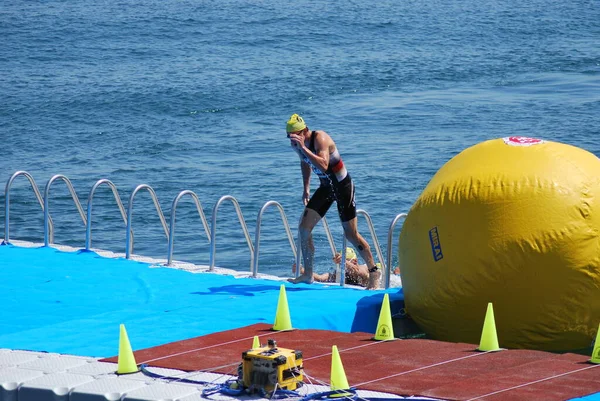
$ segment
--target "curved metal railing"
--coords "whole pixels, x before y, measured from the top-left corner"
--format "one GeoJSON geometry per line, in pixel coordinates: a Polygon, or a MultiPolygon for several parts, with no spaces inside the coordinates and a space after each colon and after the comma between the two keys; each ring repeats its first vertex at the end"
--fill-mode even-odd
{"type": "Polygon", "coordinates": [[[44,246],[48,247],[51,242],[49,239],[49,192],[52,185],[56,180],[60,179],[66,184],[69,191],[82,220],[85,226],[87,226],[87,220],[82,207],[79,199],[76,192],[73,187],[72,183],[66,176],[58,174],[53,176],[47,183],[45,187],[44,194],[44,246]]]}
{"type": "Polygon", "coordinates": [[[212,238],[211,237],[206,218],[200,201],[196,193],[190,190],[185,190],[180,192],[174,200],[172,204],[170,222],[169,231],[168,256],[167,266],[170,266],[172,264],[172,260],[174,244],[175,223],[176,209],[179,202],[183,196],[187,195],[191,196],[195,203],[198,213],[200,217],[208,239],[212,238]]]}
{"type": "Polygon", "coordinates": [[[260,232],[263,212],[269,207],[272,206],[276,206],[280,213],[289,242],[295,257],[296,257],[296,253],[295,242],[290,228],[283,208],[278,202],[274,201],[267,201],[260,210],[257,219],[256,223],[255,244],[255,251],[253,259],[253,272],[252,276],[256,278],[258,271],[258,260],[260,244],[260,232]]]}
{"type": "MultiPolygon", "coordinates": [[[[357,215],[361,215],[365,217],[367,222],[368,227],[373,241],[378,260],[379,260],[382,265],[382,275],[385,275],[387,270],[385,262],[381,250],[370,215],[365,211],[361,209],[357,209],[357,215]]],[[[345,283],[345,265],[346,255],[347,239],[344,233],[343,237],[342,252],[342,262],[340,265],[340,272],[339,276],[340,286],[344,287],[345,283]]]]}
{"type": "MultiPolygon", "coordinates": [[[[116,187],[112,181],[105,179],[99,179],[94,185],[90,191],[88,196],[87,209],[86,240],[85,245],[85,249],[89,251],[91,248],[91,235],[92,213],[92,204],[96,189],[101,185],[104,184],[108,185],[111,189],[120,211],[121,215],[126,226],[127,226],[127,212],[126,212],[116,187]]],[[[131,243],[134,243],[133,231],[130,232],[131,238],[131,243]]]]}
{"type": "Polygon", "coordinates": [[[232,202],[235,208],[246,239],[251,256],[250,261],[250,271],[252,271],[254,256],[254,247],[238,202],[233,196],[226,195],[221,197],[213,207],[211,226],[211,247],[210,254],[209,271],[214,271],[216,251],[216,221],[218,208],[224,201],[229,200],[232,202]]]}
{"type": "Polygon", "coordinates": [[[386,260],[383,256],[379,242],[370,216],[366,211],[359,209],[357,211],[357,215],[363,215],[367,222],[369,229],[375,248],[377,255],[378,260],[382,263],[382,273],[383,275],[387,268],[385,261],[386,260]]]}
{"type": "Polygon", "coordinates": [[[393,231],[398,221],[403,218],[407,218],[407,213],[400,213],[394,218],[389,227],[387,241],[387,261],[388,269],[385,271],[384,288],[388,289],[390,285],[390,278],[392,270],[392,258],[393,236],[393,231]]]}
{"type": "MultiPolygon", "coordinates": [[[[60,179],[65,182],[86,227],[86,240],[85,249],[90,251],[91,245],[92,204],[95,193],[100,185],[105,184],[110,187],[126,226],[126,259],[130,258],[133,251],[133,236],[132,223],[134,198],[139,191],[145,189],[150,193],[168,241],[168,260],[167,265],[171,265],[173,256],[176,209],[181,199],[186,195],[193,198],[206,234],[210,241],[210,261],[209,270],[214,272],[216,251],[217,212],[221,204],[226,201],[231,201],[234,206],[250,251],[250,269],[253,277],[257,277],[259,261],[260,235],[263,213],[271,206],[277,207],[280,213],[292,251],[296,260],[297,266],[301,266],[300,260],[302,254],[299,234],[295,242],[286,215],[282,206],[276,201],[267,201],[260,210],[257,218],[254,245],[251,238],[238,201],[233,196],[227,195],[220,198],[213,208],[211,225],[210,229],[199,198],[193,191],[187,190],[181,191],[173,201],[171,210],[170,225],[168,226],[154,190],[146,184],[138,185],[129,197],[128,208],[126,212],[115,185],[110,180],[102,179],[96,182],[90,191],[88,198],[87,214],[84,214],[82,206],[70,180],[65,175],[55,175],[46,184],[43,198],[32,176],[24,171],[18,171],[9,178],[5,188],[5,236],[2,244],[10,244],[10,190],[15,179],[22,175],[28,179],[39,203],[44,213],[44,243],[47,247],[54,242],[54,227],[49,210],[49,194],[51,186],[55,181],[60,179]]],[[[408,217],[406,213],[397,214],[389,226],[387,242],[387,259],[384,259],[381,250],[370,216],[366,211],[358,209],[357,214],[365,217],[370,231],[377,259],[382,263],[382,273],[384,277],[384,288],[389,288],[392,268],[393,230],[400,219],[408,217]]],[[[333,256],[337,252],[333,238],[327,221],[324,217],[322,221],[333,256]]],[[[345,286],[345,263],[341,263],[338,269],[340,285],[345,286]]],[[[345,260],[347,240],[344,234],[342,250],[342,260],[345,260]]],[[[297,277],[301,269],[296,269],[297,277]]]]}
{"type": "Polygon", "coordinates": [[[328,241],[332,255],[334,257],[337,251],[335,246],[335,242],[331,233],[327,219],[323,216],[322,221],[323,227],[325,231],[328,241]]]}
{"type": "MultiPolygon", "coordinates": [[[[43,211],[45,210],[44,205],[44,201],[36,183],[32,176],[27,171],[16,171],[9,179],[5,187],[5,233],[2,245],[10,244],[10,190],[15,179],[20,176],[24,176],[28,179],[38,201],[43,211]]],[[[48,216],[48,229],[50,241],[53,241],[54,233],[54,229],[52,220],[50,216],[48,216]]]]}
{"type": "Polygon", "coordinates": [[[166,222],[165,218],[157,198],[155,191],[149,185],[145,184],[141,184],[136,187],[130,196],[128,204],[127,219],[126,244],[126,259],[130,259],[131,254],[133,251],[131,240],[131,230],[133,210],[133,201],[135,196],[140,190],[145,189],[150,193],[156,209],[164,230],[166,236],[168,241],[169,235],[169,229],[166,222]]]}

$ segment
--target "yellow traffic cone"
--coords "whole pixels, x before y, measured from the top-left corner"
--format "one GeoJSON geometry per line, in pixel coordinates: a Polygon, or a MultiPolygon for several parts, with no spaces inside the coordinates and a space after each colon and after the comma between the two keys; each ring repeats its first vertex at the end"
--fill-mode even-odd
{"type": "Polygon", "coordinates": [[[590,361],[591,363],[596,364],[600,364],[600,324],[598,330],[595,340],[595,342],[593,348],[592,355],[590,361]]]}
{"type": "Polygon", "coordinates": [[[377,326],[376,333],[374,340],[391,340],[395,339],[394,336],[389,299],[389,295],[386,293],[384,296],[380,313],[377,326]]]}
{"type": "Polygon", "coordinates": [[[336,345],[332,345],[332,361],[331,366],[330,389],[333,391],[340,391],[339,394],[332,395],[332,397],[341,397],[349,395],[348,393],[340,390],[346,390],[350,388],[346,376],[338,350],[336,345]]]}
{"type": "Polygon", "coordinates": [[[285,285],[281,284],[280,291],[274,325],[272,329],[276,331],[292,330],[292,326],[286,293],[285,289],[285,285]]]}
{"type": "Polygon", "coordinates": [[[483,351],[499,351],[500,349],[497,335],[492,302],[491,301],[488,305],[486,313],[479,348],[476,350],[483,351]]]}
{"type": "Polygon", "coordinates": [[[117,374],[126,374],[138,372],[138,368],[133,353],[128,337],[124,324],[121,324],[120,327],[119,347],[118,360],[118,365],[117,374]]]}
{"type": "Polygon", "coordinates": [[[259,338],[258,336],[254,336],[253,342],[252,349],[255,349],[260,348],[260,343],[259,338]]]}

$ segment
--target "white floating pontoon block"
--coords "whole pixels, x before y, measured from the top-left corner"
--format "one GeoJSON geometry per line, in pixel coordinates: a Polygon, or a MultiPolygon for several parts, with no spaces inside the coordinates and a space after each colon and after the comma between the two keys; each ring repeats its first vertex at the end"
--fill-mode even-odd
{"type": "Polygon", "coordinates": [[[6,350],[4,349],[0,351],[0,367],[16,367],[24,363],[35,360],[39,358],[41,354],[37,352],[23,351],[18,351],[6,350]]]}
{"type": "Polygon", "coordinates": [[[43,375],[43,372],[31,370],[21,369],[14,367],[8,367],[4,368],[0,368],[0,400],[5,401],[17,401],[17,393],[19,388],[23,383],[43,375]]]}
{"type": "Polygon", "coordinates": [[[26,382],[18,389],[18,401],[68,401],[70,393],[74,388],[94,380],[92,376],[70,374],[68,373],[56,373],[42,376],[26,382]]]}
{"type": "Polygon", "coordinates": [[[119,401],[127,393],[142,387],[148,386],[144,382],[137,380],[128,380],[121,377],[109,377],[84,384],[75,388],[71,393],[69,400],[72,401],[119,401]]]}
{"type": "Polygon", "coordinates": [[[69,369],[86,364],[90,358],[71,356],[67,356],[55,354],[48,354],[48,356],[43,356],[43,353],[42,356],[34,360],[24,363],[18,365],[20,368],[38,370],[48,374],[51,373],[65,372],[69,369]]]}
{"type": "Polygon", "coordinates": [[[100,362],[96,360],[88,360],[85,364],[74,367],[67,370],[68,373],[78,374],[89,375],[96,377],[101,376],[107,377],[112,375],[116,376],[117,364],[108,362],[100,362]]]}
{"type": "Polygon", "coordinates": [[[169,383],[156,383],[132,391],[126,394],[122,401],[157,401],[170,399],[171,400],[178,400],[181,398],[197,393],[201,393],[199,386],[179,384],[169,383]]]}
{"type": "MultiPolygon", "coordinates": [[[[249,400],[248,396],[244,397],[236,396],[238,397],[221,395],[217,393],[210,396],[210,399],[214,401],[232,401],[249,400]]],[[[181,398],[178,398],[177,401],[206,401],[207,397],[203,397],[201,391],[181,398]]]]}

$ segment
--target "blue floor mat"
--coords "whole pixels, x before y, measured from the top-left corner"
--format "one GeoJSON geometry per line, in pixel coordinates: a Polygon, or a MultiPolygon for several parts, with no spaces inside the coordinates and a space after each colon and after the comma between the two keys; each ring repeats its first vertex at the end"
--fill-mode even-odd
{"type": "MultiPolygon", "coordinates": [[[[257,323],[273,323],[282,282],[205,273],[193,273],[169,268],[153,267],[147,263],[102,257],[92,252],[65,252],[52,248],[28,248],[6,245],[0,247],[0,301],[3,309],[0,330],[0,348],[35,350],[85,356],[106,357],[118,354],[119,323],[124,323],[134,350],[140,349],[257,323]]],[[[403,306],[403,295],[401,289],[370,291],[332,286],[294,284],[284,283],[293,327],[301,329],[320,329],[347,332],[375,332],[383,295],[388,292],[393,315],[403,306]]]]}

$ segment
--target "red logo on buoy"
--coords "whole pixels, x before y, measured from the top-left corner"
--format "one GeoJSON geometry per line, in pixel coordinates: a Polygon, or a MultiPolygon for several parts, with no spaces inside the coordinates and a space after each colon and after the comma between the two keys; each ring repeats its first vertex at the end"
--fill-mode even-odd
{"type": "Polygon", "coordinates": [[[525,137],[517,136],[513,136],[511,137],[504,137],[503,139],[505,143],[505,144],[513,146],[528,146],[545,143],[544,142],[546,141],[540,139],[534,138],[525,137]]]}

